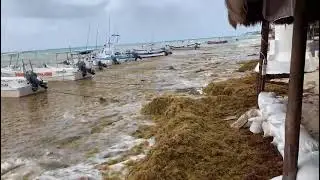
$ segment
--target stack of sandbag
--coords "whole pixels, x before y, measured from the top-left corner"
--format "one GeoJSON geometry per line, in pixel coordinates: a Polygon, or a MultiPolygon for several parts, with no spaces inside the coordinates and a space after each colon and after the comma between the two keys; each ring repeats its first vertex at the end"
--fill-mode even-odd
{"type": "MultiPolygon", "coordinates": [[[[263,137],[273,137],[272,143],[276,146],[283,158],[284,156],[285,132],[285,122],[287,107],[288,102],[286,97],[281,97],[272,92],[261,92],[258,97],[258,103],[259,109],[253,109],[247,112],[242,116],[236,122],[231,125],[231,127],[239,127],[239,125],[245,125],[249,126],[250,131],[255,134],[263,132],[263,137]]],[[[318,142],[311,137],[305,128],[301,124],[300,129],[299,149],[298,162],[298,171],[297,180],[308,179],[308,180],[319,179],[319,146],[318,142]]],[[[280,176],[273,179],[280,178],[280,176]]]]}
{"type": "MultiPolygon", "coordinates": [[[[276,146],[283,158],[284,156],[285,132],[285,123],[287,102],[287,98],[280,97],[271,92],[261,92],[258,97],[258,102],[259,108],[261,112],[261,127],[263,131],[265,137],[273,137],[272,143],[276,146]]],[[[300,125],[300,131],[298,163],[298,167],[297,180],[308,179],[312,180],[315,179],[319,179],[319,173],[318,175],[319,167],[319,146],[318,142],[313,139],[302,125],[300,125]]]]}

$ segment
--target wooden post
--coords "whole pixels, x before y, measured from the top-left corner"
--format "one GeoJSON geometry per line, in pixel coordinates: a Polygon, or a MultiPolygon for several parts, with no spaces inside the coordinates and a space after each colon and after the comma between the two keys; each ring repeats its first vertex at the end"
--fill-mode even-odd
{"type": "Polygon", "coordinates": [[[305,58],[306,45],[308,24],[307,23],[307,19],[305,13],[307,12],[305,0],[296,0],[294,15],[293,35],[291,55],[290,75],[289,86],[288,103],[285,124],[285,146],[284,153],[283,176],[283,180],[296,180],[297,172],[297,164],[299,148],[299,141],[300,131],[301,115],[302,101],[304,76],[305,58]]]}
{"type": "MultiPolygon", "coordinates": [[[[259,67],[259,72],[257,76],[257,99],[260,92],[264,90],[265,82],[265,75],[263,75],[263,64],[266,63],[267,57],[268,46],[269,30],[269,22],[265,20],[262,22],[261,33],[261,46],[260,50],[259,67]]],[[[258,102],[256,105],[257,105],[258,108],[258,102]]]]}

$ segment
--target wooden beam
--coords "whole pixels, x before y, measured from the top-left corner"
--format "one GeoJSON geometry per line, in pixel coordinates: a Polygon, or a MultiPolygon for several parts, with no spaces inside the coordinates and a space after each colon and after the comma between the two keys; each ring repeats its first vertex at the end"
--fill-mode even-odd
{"type": "Polygon", "coordinates": [[[306,0],[296,0],[294,15],[293,35],[291,55],[290,75],[289,84],[288,104],[285,123],[285,146],[284,153],[283,176],[283,180],[296,180],[297,172],[297,164],[299,148],[299,140],[300,132],[301,114],[303,91],[304,72],[305,62],[305,56],[307,35],[307,31],[308,27],[306,15],[307,10],[306,7],[306,0]]]}
{"type": "MultiPolygon", "coordinates": [[[[257,76],[257,99],[259,94],[259,93],[264,90],[265,82],[265,77],[263,74],[263,64],[266,63],[267,57],[268,46],[269,30],[269,22],[265,20],[262,22],[261,33],[261,46],[260,50],[259,67],[259,72],[257,76]]],[[[256,105],[258,106],[257,103],[256,105]]]]}

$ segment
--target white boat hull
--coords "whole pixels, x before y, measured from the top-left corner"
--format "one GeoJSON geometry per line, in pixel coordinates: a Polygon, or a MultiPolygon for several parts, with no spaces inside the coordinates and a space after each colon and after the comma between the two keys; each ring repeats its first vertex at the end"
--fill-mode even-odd
{"type": "Polygon", "coordinates": [[[160,53],[156,53],[144,54],[137,54],[142,58],[148,58],[161,56],[165,56],[165,52],[158,52],[160,53]]]}
{"type": "MultiPolygon", "coordinates": [[[[35,68],[34,71],[42,80],[47,81],[71,81],[85,79],[92,78],[93,76],[89,73],[87,73],[87,75],[83,77],[81,72],[73,68],[35,68]]],[[[1,75],[5,77],[24,77],[24,73],[20,71],[14,71],[6,70],[2,70],[1,75]]]]}
{"type": "Polygon", "coordinates": [[[1,77],[1,97],[14,97],[16,98],[30,95],[46,91],[46,89],[39,87],[40,88],[36,91],[33,91],[31,86],[24,77],[1,77]]]}

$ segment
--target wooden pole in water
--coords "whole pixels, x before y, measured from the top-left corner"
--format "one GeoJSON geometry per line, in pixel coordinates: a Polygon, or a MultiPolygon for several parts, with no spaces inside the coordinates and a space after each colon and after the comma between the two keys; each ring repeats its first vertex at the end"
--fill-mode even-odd
{"type": "Polygon", "coordinates": [[[299,149],[300,123],[301,123],[302,100],[303,90],[304,73],[305,61],[305,56],[307,36],[308,26],[306,15],[307,10],[306,7],[306,0],[296,0],[294,15],[293,35],[291,55],[290,76],[289,84],[288,103],[285,124],[285,146],[284,153],[283,176],[283,180],[296,180],[297,172],[297,164],[299,149]]]}
{"type": "MultiPolygon", "coordinates": [[[[262,65],[267,62],[267,53],[268,47],[269,29],[269,22],[265,20],[262,22],[261,33],[261,45],[259,63],[259,72],[257,76],[257,99],[260,92],[264,90],[265,82],[265,69],[262,68],[266,66],[262,65]]],[[[256,106],[258,107],[258,100],[256,106]]]]}
{"type": "Polygon", "coordinates": [[[58,67],[58,58],[57,60],[58,56],[58,53],[56,53],[56,58],[55,59],[56,63],[56,67],[58,67]]]}

